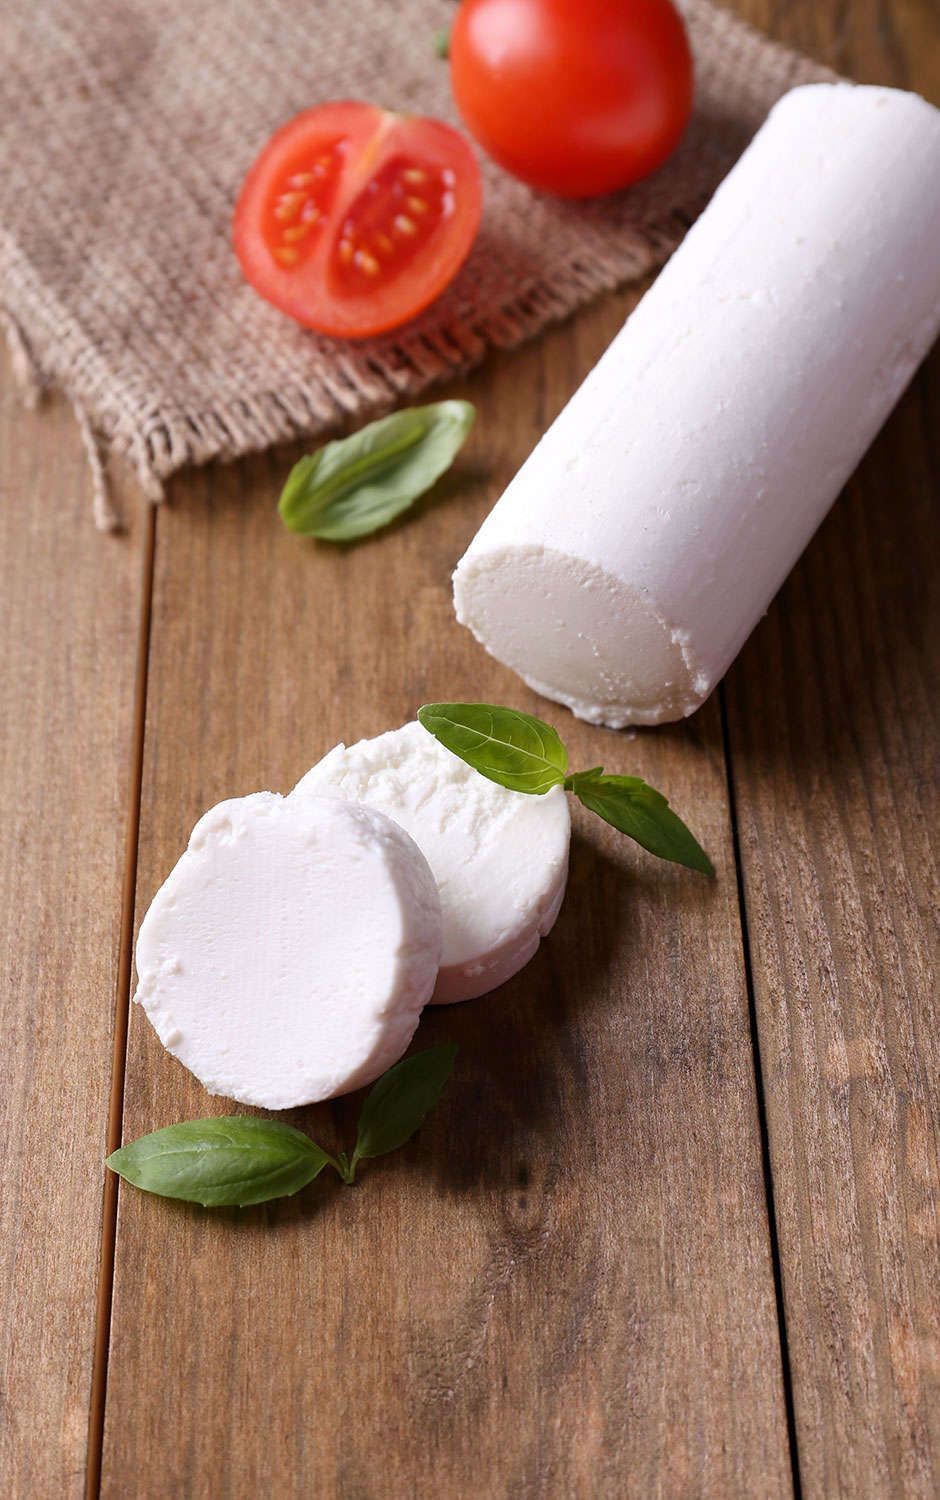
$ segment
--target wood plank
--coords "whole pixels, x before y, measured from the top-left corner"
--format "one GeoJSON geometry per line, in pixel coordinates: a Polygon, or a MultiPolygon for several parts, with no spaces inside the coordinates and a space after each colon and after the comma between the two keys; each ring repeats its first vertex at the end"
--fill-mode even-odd
{"type": "MultiPolygon", "coordinates": [[[[935,1014],[938,814],[937,710],[940,699],[940,620],[929,596],[940,553],[936,499],[940,489],[940,359],[933,355],[731,674],[726,689],[796,1416],[800,1471],[806,1496],[932,1496],[940,1492],[940,1419],[937,1087],[940,1053],[935,1014]]],[[[935,7],[908,3],[835,7],[804,0],[784,8],[756,3],[743,6],[760,23],[771,12],[778,33],[862,79],[915,88],[940,102],[940,16],[935,7]]]]}
{"type": "Polygon", "coordinates": [[[936,1090],[940,1067],[936,1014],[937,826],[937,718],[940,633],[928,614],[924,559],[940,556],[936,503],[940,468],[925,439],[940,417],[937,359],[930,375],[919,379],[729,678],[727,696],[800,1452],[805,1491],[812,1496],[934,1495],[940,1485],[940,1391],[938,1387],[937,1215],[938,1161],[936,1090]]]}
{"type": "Polygon", "coordinates": [[[22,1498],[82,1494],[91,1397],[112,1029],[118,978],[143,530],[136,515],[123,536],[104,539],[93,527],[87,464],[72,412],[61,400],[34,414],[21,407],[4,360],[0,393],[0,838],[0,1130],[5,1158],[0,1208],[0,1471],[4,1494],[22,1498]]]}
{"type": "MultiPolygon", "coordinates": [[[[453,1037],[461,1046],[456,1080],[420,1139],[348,1190],[323,1184],[269,1209],[213,1214],[121,1188],[103,1480],[104,1496],[166,1497],[431,1496],[789,1495],[791,1481],[720,720],[714,705],[688,725],[630,739],[588,727],[549,707],[580,762],[636,770],[664,789],[695,826],[720,867],[716,883],[651,862],[597,822],[579,818],[569,894],[558,928],[525,973],[492,998],[428,1013],[418,1034],[422,1044],[453,1037]]],[[[406,720],[423,699],[472,696],[543,708],[452,621],[448,574],[487,508],[620,323],[629,303],[616,298],[517,356],[497,359],[466,388],[481,408],[478,429],[442,499],[390,533],[349,551],[322,550],[284,534],[272,509],[290,454],[190,476],[159,515],[139,872],[139,915],[182,849],[195,818],[216,799],[266,786],[284,790],[337,739],[372,734],[406,720]]],[[[124,1136],[232,1105],[211,1098],[161,1049],[142,1012],[131,1019],[124,1136]]],[[[293,1115],[328,1141],[351,1129],[357,1104],[347,1100],[293,1115]]]]}

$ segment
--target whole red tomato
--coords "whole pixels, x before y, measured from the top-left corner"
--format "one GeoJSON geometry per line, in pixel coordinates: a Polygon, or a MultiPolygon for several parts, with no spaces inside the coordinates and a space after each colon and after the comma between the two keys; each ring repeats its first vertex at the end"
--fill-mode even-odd
{"type": "Polygon", "coordinates": [[[692,109],[693,63],[682,19],[670,0],[463,0],[452,28],[450,48],[452,86],[457,107],[476,141],[505,169],[535,187],[571,197],[587,197],[626,186],[654,170],[672,153],[683,132],[692,109]]]}

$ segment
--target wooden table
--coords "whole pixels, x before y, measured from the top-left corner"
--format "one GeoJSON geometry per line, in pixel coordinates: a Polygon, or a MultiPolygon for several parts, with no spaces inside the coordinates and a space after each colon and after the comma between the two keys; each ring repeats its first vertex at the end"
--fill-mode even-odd
{"type": "MultiPolygon", "coordinates": [[[[478,431],[439,501],[390,533],[344,553],[297,542],[278,525],[272,506],[293,452],[185,475],[158,512],[123,487],[127,534],[107,539],[92,530],[84,455],[66,404],[26,414],[6,381],[0,411],[2,1037],[2,1493],[31,1500],[101,1494],[113,1500],[471,1497],[928,1497],[940,1488],[937,1172],[938,1042],[930,961],[935,930],[937,623],[928,606],[938,558],[940,361],[924,368],[719,692],[691,722],[631,737],[593,729],[529,695],[452,621],[448,574],[488,507],[622,321],[637,294],[625,291],[513,356],[497,357],[458,389],[480,404],[478,431]],[[580,762],[640,773],[667,792],[716,858],[716,883],[655,863],[597,822],[578,817],[569,895],[556,931],[524,974],[490,999],[427,1014],[418,1036],[461,1044],[454,1084],[418,1139],[347,1190],[324,1183],[264,1210],[208,1212],[118,1188],[101,1163],[120,1138],[231,1106],[208,1097],[128,1005],[134,926],[203,809],[224,796],[290,785],[328,746],[398,725],[426,698],[509,701],[552,717],[580,762]]],[[[857,77],[940,94],[940,29],[933,0],[737,0],[752,21],[857,77]]],[[[330,1143],[351,1127],[354,1100],[297,1112],[296,1120],[330,1143]]]]}

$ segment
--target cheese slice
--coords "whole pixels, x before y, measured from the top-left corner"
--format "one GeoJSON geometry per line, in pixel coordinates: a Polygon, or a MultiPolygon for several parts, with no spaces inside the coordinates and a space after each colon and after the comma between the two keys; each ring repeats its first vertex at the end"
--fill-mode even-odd
{"type": "Polygon", "coordinates": [[[440,908],[435,881],[420,849],[403,829],[376,809],[315,797],[300,799],[262,792],[217,804],[198,821],[184,854],[154,899],[139,931],[136,953],[138,986],[135,998],[143,1007],[163,1043],[210,1091],[251,1105],[283,1109],[324,1099],[371,1082],[404,1053],[435,984],[441,945],[440,908]]]}
{"type": "Polygon", "coordinates": [[[840,83],[797,88],[782,99],[604,356],[535,449],[479,531],[453,576],[456,614],[494,656],[516,670],[529,685],[588,720],[616,727],[675,719],[695,711],[724,674],[905,387],[940,328],[940,112],[912,93],[840,83]]]}
{"type": "Polygon", "coordinates": [[[441,1004],[480,996],[505,982],[529,961],[558,916],[567,880],[570,822],[566,796],[560,787],[538,797],[510,791],[483,777],[443,747],[415,721],[402,728],[350,746],[338,745],[299,782],[288,800],[329,793],[380,809],[407,831],[423,851],[436,878],[441,902],[443,938],[441,965],[433,1000],[441,1004]]]}

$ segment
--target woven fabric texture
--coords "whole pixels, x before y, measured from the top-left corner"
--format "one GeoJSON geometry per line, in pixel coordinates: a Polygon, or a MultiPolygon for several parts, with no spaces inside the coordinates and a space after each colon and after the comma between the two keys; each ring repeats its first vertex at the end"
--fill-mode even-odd
{"type": "Polygon", "coordinates": [[[0,304],[16,370],[28,395],[52,384],[65,390],[76,408],[94,474],[98,525],[115,525],[103,478],[109,451],[128,455],[148,496],[159,500],[164,480],[184,465],[233,456],[343,424],[424,391],[433,382],[474,365],[490,346],[513,346],[593,297],[666,259],[779,95],[799,83],[831,77],[829,71],[770,42],[706,0],[689,0],[685,7],[697,65],[696,110],[687,136],[673,159],[651,179],[622,194],[580,204],[539,196],[484,161],[485,211],[477,244],[456,282],[424,315],[398,332],[358,343],[336,341],[301,329],[257,297],[242,279],[230,246],[230,215],[241,179],[261,144],[280,122],[316,101],[355,96],[398,109],[455,119],[446,64],[434,56],[433,35],[453,17],[450,0],[199,0],[5,0],[0,12],[0,304]]]}

